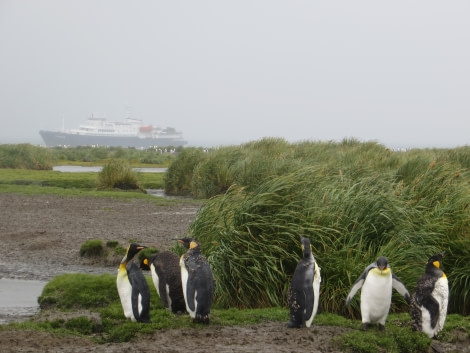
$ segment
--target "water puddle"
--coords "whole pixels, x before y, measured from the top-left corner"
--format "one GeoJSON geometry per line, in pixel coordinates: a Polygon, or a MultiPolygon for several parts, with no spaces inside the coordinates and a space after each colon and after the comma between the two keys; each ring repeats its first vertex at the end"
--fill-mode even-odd
{"type": "Polygon", "coordinates": [[[34,314],[40,309],[37,300],[47,282],[41,281],[0,278],[0,324],[25,320],[34,314]]]}

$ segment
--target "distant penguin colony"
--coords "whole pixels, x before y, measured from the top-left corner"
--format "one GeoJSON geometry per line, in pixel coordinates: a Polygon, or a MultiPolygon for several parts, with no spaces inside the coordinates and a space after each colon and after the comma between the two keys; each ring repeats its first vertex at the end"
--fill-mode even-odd
{"type": "Polygon", "coordinates": [[[290,320],[287,326],[289,328],[293,328],[310,327],[318,309],[320,281],[321,283],[320,269],[315,261],[309,239],[304,237],[300,237],[302,252],[303,250],[303,257],[298,263],[290,284],[288,291],[288,304],[290,311],[290,320]]]}
{"type": "Polygon", "coordinates": [[[141,250],[146,247],[135,243],[133,243],[128,246],[126,253],[119,266],[116,283],[118,291],[125,317],[134,321],[147,323],[151,322],[149,313],[150,309],[150,293],[147,282],[143,274],[137,265],[130,260],[141,250]]]}
{"type": "Polygon", "coordinates": [[[150,271],[154,285],[164,307],[176,314],[181,314],[186,312],[186,306],[184,298],[181,279],[180,260],[178,255],[170,251],[162,251],[148,258],[143,258],[140,263],[140,269],[150,271]]]}
{"type": "Polygon", "coordinates": [[[184,247],[188,249],[186,253],[181,256],[180,262],[182,286],[187,310],[195,323],[210,324],[210,312],[213,299],[214,289],[214,281],[210,266],[206,258],[202,253],[199,241],[193,238],[183,238],[178,240],[184,247]]]}
{"type": "Polygon", "coordinates": [[[411,299],[410,314],[412,321],[412,330],[416,331],[420,331],[426,334],[431,338],[441,331],[444,325],[446,319],[449,293],[448,281],[446,275],[441,269],[444,252],[430,257],[426,265],[425,272],[419,279],[411,299]]]}
{"type": "Polygon", "coordinates": [[[379,330],[384,330],[391,303],[392,288],[396,289],[409,303],[410,296],[408,291],[404,284],[392,273],[390,266],[386,257],[381,256],[373,263],[367,266],[359,278],[354,283],[346,299],[346,305],[347,307],[358,290],[362,287],[360,304],[362,321],[362,327],[365,331],[373,324],[378,324],[379,330]]]}

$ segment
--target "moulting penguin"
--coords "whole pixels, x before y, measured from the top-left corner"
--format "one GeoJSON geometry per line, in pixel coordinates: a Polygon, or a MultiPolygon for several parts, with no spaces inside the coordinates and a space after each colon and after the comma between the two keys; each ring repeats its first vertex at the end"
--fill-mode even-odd
{"type": "Polygon", "coordinates": [[[449,294],[448,280],[445,273],[441,270],[444,253],[440,253],[429,258],[425,268],[425,272],[419,279],[411,299],[410,314],[412,321],[412,330],[417,331],[422,331],[431,338],[441,331],[444,325],[446,319],[449,294]]]}
{"type": "Polygon", "coordinates": [[[181,272],[178,255],[170,251],[161,251],[147,258],[143,258],[140,263],[140,268],[143,270],[150,271],[154,285],[164,307],[176,314],[186,313],[186,306],[183,293],[181,277],[181,272]]]}
{"type": "Polygon", "coordinates": [[[188,249],[186,253],[182,255],[180,259],[181,277],[184,296],[187,310],[194,322],[206,324],[210,324],[210,312],[213,299],[214,289],[214,282],[212,272],[209,263],[202,253],[199,241],[193,238],[182,238],[177,241],[188,249]]]}
{"type": "Polygon", "coordinates": [[[319,291],[321,279],[320,272],[320,268],[317,264],[312,253],[312,249],[309,238],[300,237],[301,246],[303,253],[303,257],[298,263],[290,284],[288,291],[288,304],[290,311],[290,320],[287,326],[289,328],[310,327],[318,309],[319,297],[319,291]]]}

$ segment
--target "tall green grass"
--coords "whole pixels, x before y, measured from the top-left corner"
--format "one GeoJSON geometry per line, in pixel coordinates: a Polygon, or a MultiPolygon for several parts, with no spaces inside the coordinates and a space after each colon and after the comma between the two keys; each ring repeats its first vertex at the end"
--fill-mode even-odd
{"type": "MultiPolygon", "coordinates": [[[[346,140],[339,143],[304,143],[292,146],[282,141],[268,140],[253,144],[258,150],[250,154],[242,149],[249,149],[248,145],[222,151],[223,159],[213,154],[201,159],[191,171],[210,170],[216,175],[232,175],[233,181],[231,185],[224,181],[226,190],[209,199],[190,228],[191,235],[200,239],[212,266],[216,282],[216,300],[226,307],[260,307],[286,305],[286,289],[301,254],[298,239],[299,233],[310,238],[322,275],[320,310],[359,318],[359,301],[355,299],[349,309],[345,309],[344,302],[351,285],[367,265],[381,255],[387,256],[396,275],[402,279],[411,292],[422,273],[427,258],[434,253],[445,251],[444,268],[449,279],[451,294],[450,311],[465,314],[469,312],[470,288],[470,266],[467,261],[470,248],[470,200],[468,171],[447,151],[433,150],[394,152],[373,143],[360,143],[354,140],[346,140]],[[252,165],[245,171],[233,167],[244,163],[252,165]],[[227,168],[227,174],[203,164],[216,165],[220,168],[227,168]],[[256,156],[256,160],[236,160],[237,156],[246,158],[256,156]],[[241,177],[252,174],[254,179],[250,181],[241,177]],[[263,149],[265,143],[269,148],[263,149]]],[[[407,310],[407,303],[399,296],[394,294],[393,311],[407,310]]],[[[207,184],[207,189],[213,189],[214,177],[207,184]]],[[[203,184],[203,177],[198,182],[203,184]]]]}

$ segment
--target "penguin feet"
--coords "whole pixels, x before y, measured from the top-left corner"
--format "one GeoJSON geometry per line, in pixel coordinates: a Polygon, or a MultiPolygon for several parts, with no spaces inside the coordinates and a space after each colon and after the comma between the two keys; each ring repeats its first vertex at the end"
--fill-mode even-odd
{"type": "Polygon", "coordinates": [[[135,321],[142,323],[150,323],[153,322],[149,319],[138,319],[135,321]]]}
{"type": "MultiPolygon", "coordinates": [[[[373,327],[373,324],[369,323],[363,323],[361,329],[362,331],[366,331],[371,328],[372,325],[373,327]]],[[[378,326],[378,330],[381,331],[385,331],[385,326],[379,323],[378,326]]]]}
{"type": "Polygon", "coordinates": [[[193,323],[199,323],[207,325],[210,324],[210,320],[209,315],[205,315],[201,316],[202,315],[195,315],[197,316],[193,319],[193,323]]]}
{"type": "Polygon", "coordinates": [[[287,328],[301,328],[302,326],[302,325],[297,323],[293,321],[289,321],[287,325],[287,328]]]}

